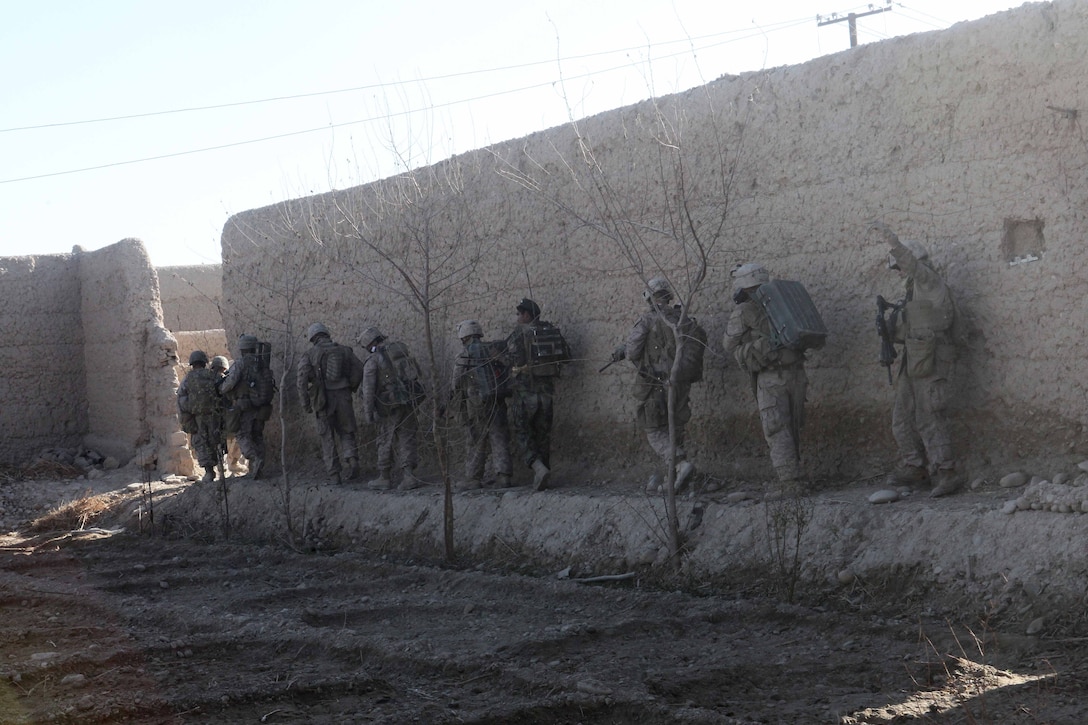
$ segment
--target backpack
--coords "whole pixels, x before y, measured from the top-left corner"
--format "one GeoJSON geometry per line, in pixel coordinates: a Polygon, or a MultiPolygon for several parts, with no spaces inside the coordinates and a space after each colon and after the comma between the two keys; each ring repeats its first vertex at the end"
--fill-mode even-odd
{"type": "Polygon", "coordinates": [[[265,352],[259,347],[257,354],[248,354],[243,356],[243,361],[245,377],[245,384],[248,389],[249,400],[254,408],[262,408],[271,404],[276,388],[274,377],[269,365],[271,348],[270,343],[260,343],[267,347],[267,358],[261,353],[265,352]]]}
{"type": "Polygon", "coordinates": [[[406,345],[401,342],[392,342],[378,347],[375,353],[378,357],[378,381],[377,402],[386,407],[392,407],[409,405],[414,407],[427,397],[421,379],[422,375],[418,363],[411,355],[406,345]]]}
{"type": "Polygon", "coordinates": [[[465,348],[462,354],[463,378],[466,401],[471,412],[479,413],[493,405],[493,399],[508,396],[511,388],[510,371],[505,361],[506,341],[490,341],[472,340],[465,348]]]}
{"type": "MultiPolygon", "coordinates": [[[[688,316],[678,331],[684,342],[679,367],[678,382],[690,384],[702,381],[704,361],[708,338],[705,331],[695,318],[688,316]]],[[[677,346],[672,328],[659,316],[655,314],[647,341],[650,365],[656,373],[669,375],[677,346]]]]}
{"type": "Polygon", "coordinates": [[[559,328],[547,322],[543,321],[529,327],[529,343],[528,358],[534,376],[558,376],[560,372],[560,364],[569,362],[571,358],[569,347],[559,328]]]}
{"type": "Polygon", "coordinates": [[[333,385],[337,387],[342,387],[336,384],[346,381],[352,392],[357,390],[362,381],[364,373],[364,364],[354,353],[351,347],[333,343],[320,357],[318,363],[323,379],[323,386],[333,385]]]}
{"type": "Polygon", "coordinates": [[[188,412],[196,416],[215,414],[220,408],[220,399],[216,384],[219,378],[218,374],[211,370],[205,369],[195,369],[186,377],[186,384],[188,395],[188,412]]]}
{"type": "Polygon", "coordinates": [[[770,323],[772,345],[775,349],[786,348],[801,352],[810,349],[818,349],[824,346],[828,331],[819,313],[807,291],[800,282],[784,280],[775,280],[759,285],[752,296],[765,310],[770,323]]]}

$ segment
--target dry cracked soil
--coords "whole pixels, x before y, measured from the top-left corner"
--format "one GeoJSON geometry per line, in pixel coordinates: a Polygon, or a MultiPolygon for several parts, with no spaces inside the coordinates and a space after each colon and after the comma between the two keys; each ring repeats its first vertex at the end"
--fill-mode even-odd
{"type": "Polygon", "coordinates": [[[791,605],[761,587],[636,578],[592,583],[558,578],[554,572],[511,572],[485,560],[454,566],[360,551],[305,552],[282,546],[169,535],[116,526],[131,509],[133,493],[120,472],[94,486],[105,494],[74,520],[56,514],[85,481],[17,481],[0,484],[0,608],[4,621],[0,665],[0,723],[915,723],[1080,723],[1088,721],[1088,652],[1079,636],[1028,637],[950,618],[893,591],[803,591],[791,605]]]}

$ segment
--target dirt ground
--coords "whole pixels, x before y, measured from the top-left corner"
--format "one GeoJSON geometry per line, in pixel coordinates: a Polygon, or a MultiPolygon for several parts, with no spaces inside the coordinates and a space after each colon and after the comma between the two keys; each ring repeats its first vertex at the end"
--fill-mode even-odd
{"type": "Polygon", "coordinates": [[[5,623],[0,661],[0,723],[906,723],[1080,723],[1088,721],[1088,640],[1075,632],[1028,636],[995,622],[957,621],[900,592],[847,589],[802,592],[797,604],[786,604],[758,583],[729,584],[635,577],[598,583],[559,578],[555,572],[512,573],[484,560],[451,567],[437,562],[397,560],[369,550],[309,552],[223,539],[211,531],[185,537],[161,535],[130,515],[144,488],[118,471],[102,481],[8,481],[0,486],[0,602],[5,623]]]}

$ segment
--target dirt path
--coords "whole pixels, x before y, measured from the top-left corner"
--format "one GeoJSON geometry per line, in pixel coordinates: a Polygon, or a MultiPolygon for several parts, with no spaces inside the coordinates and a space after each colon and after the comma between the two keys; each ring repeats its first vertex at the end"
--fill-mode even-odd
{"type": "Polygon", "coordinates": [[[1050,641],[985,632],[977,646],[962,625],[925,617],[911,605],[869,600],[865,593],[805,596],[810,605],[785,605],[756,591],[717,591],[694,583],[690,592],[662,591],[636,579],[597,585],[478,569],[460,570],[388,560],[369,553],[304,554],[277,547],[103,533],[8,535],[0,552],[0,612],[5,619],[0,675],[0,723],[76,722],[131,723],[807,723],[976,722],[1079,723],[1088,720],[1088,658],[1080,641],[1050,641]]]}

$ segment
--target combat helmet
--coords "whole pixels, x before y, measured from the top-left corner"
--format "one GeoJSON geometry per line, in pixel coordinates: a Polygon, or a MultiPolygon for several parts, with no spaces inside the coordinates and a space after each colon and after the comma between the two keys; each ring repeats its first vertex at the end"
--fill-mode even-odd
{"type": "Polygon", "coordinates": [[[467,320],[460,322],[457,328],[457,334],[460,339],[476,336],[481,337],[483,336],[483,329],[479,322],[475,320],[467,320]]]}
{"type": "Polygon", "coordinates": [[[365,329],[362,334],[360,340],[368,350],[373,345],[381,342],[385,337],[377,327],[372,326],[365,329]]]}
{"type": "Polygon", "coordinates": [[[307,338],[312,344],[319,335],[331,336],[328,329],[324,324],[318,322],[310,325],[307,331],[307,338]]]}
{"type": "Polygon", "coordinates": [[[191,366],[197,363],[202,363],[207,366],[208,358],[205,352],[200,350],[194,350],[189,357],[189,365],[191,366]]]}
{"type": "Polygon", "coordinates": [[[668,281],[664,276],[658,275],[649,280],[643,293],[643,296],[646,301],[651,303],[655,300],[669,302],[673,296],[673,291],[668,281]]]}
{"type": "Polygon", "coordinates": [[[239,336],[238,342],[239,350],[242,351],[256,351],[258,344],[258,340],[255,336],[248,334],[243,334],[239,336]]]}
{"type": "Polygon", "coordinates": [[[229,368],[229,361],[225,356],[217,355],[212,358],[210,366],[212,369],[225,370],[229,368]]]}
{"type": "Polygon", "coordinates": [[[519,312],[528,312],[534,320],[539,318],[541,314],[541,310],[538,304],[534,301],[528,298],[523,298],[518,304],[515,309],[519,312]]]}
{"type": "Polygon", "coordinates": [[[734,292],[754,287],[757,287],[770,281],[769,274],[765,267],[758,263],[746,263],[739,266],[732,271],[733,283],[734,292]]]}

